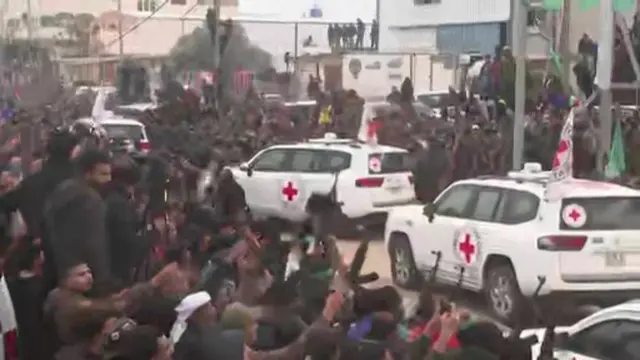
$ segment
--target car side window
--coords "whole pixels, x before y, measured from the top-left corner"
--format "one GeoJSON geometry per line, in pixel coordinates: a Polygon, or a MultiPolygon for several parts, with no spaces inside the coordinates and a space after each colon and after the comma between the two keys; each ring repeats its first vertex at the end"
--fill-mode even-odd
{"type": "Polygon", "coordinates": [[[309,150],[304,150],[302,149],[293,151],[292,155],[291,164],[291,172],[316,172],[319,170],[320,162],[322,155],[319,151],[309,150]]]}
{"type": "Polygon", "coordinates": [[[479,221],[489,222],[494,221],[496,212],[502,196],[502,189],[485,187],[479,190],[472,215],[471,214],[471,219],[479,221]]]}
{"type": "Polygon", "coordinates": [[[333,173],[341,171],[349,168],[351,164],[351,154],[346,152],[338,151],[323,151],[323,156],[320,167],[320,172],[324,172],[333,173]]]}
{"type": "Polygon", "coordinates": [[[612,320],[596,324],[581,331],[571,336],[567,344],[563,348],[589,357],[612,360],[640,360],[640,322],[628,320],[612,320]]]}
{"type": "Polygon", "coordinates": [[[314,173],[334,173],[349,168],[351,161],[351,155],[348,153],[339,151],[317,150],[301,149],[299,150],[288,150],[291,152],[290,163],[284,171],[314,173]]]}
{"type": "Polygon", "coordinates": [[[285,149],[276,149],[272,150],[268,150],[261,154],[253,163],[251,167],[254,171],[283,171],[285,160],[287,155],[285,149]]]}
{"type": "Polygon", "coordinates": [[[444,216],[459,217],[465,217],[467,214],[471,199],[472,200],[475,189],[471,186],[465,185],[458,185],[447,190],[436,202],[436,214],[444,216]]]}
{"type": "Polygon", "coordinates": [[[522,191],[509,189],[505,191],[505,199],[504,204],[498,212],[496,217],[498,222],[506,224],[517,224],[533,220],[537,216],[540,199],[535,195],[525,191],[522,191]]]}

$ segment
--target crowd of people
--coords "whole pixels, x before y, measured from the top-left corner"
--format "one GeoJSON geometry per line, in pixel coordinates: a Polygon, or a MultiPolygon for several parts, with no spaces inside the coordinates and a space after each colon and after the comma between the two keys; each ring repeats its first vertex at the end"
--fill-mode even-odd
{"type": "Polygon", "coordinates": [[[378,50],[379,42],[379,26],[375,18],[371,23],[369,33],[369,45],[367,48],[365,41],[366,25],[359,17],[355,23],[347,24],[330,24],[327,31],[328,42],[333,50],[363,50],[367,49],[374,50],[378,50]]]}
{"type": "MultiPolygon", "coordinates": [[[[307,359],[486,359],[531,360],[531,340],[521,340],[517,330],[507,339],[493,323],[476,319],[424,283],[416,312],[404,313],[401,296],[393,286],[363,286],[378,275],[360,273],[370,239],[365,235],[351,263],[345,263],[331,231],[333,218],[341,210],[330,194],[313,194],[307,207],[311,222],[297,225],[297,236],[291,243],[280,240],[280,223],[253,220],[242,191],[225,166],[247,160],[256,152],[272,144],[304,140],[328,132],[355,139],[359,133],[365,101],[353,91],[325,93],[318,86],[308,92],[317,102],[305,108],[290,108],[251,89],[243,100],[200,101],[201,93],[166,83],[157,108],[136,115],[145,126],[154,149],[148,154],[115,152],[98,130],[74,120],[89,115],[94,96],[60,94],[58,101],[37,110],[15,111],[2,120],[1,131],[0,213],[5,215],[0,245],[3,273],[8,283],[18,324],[18,346],[4,359],[145,359],[298,360],[307,359]],[[23,130],[25,123],[38,130],[27,143],[23,130]],[[203,173],[213,180],[202,184],[203,173]]],[[[504,174],[511,168],[512,100],[451,89],[438,115],[415,101],[409,79],[387,96],[387,104],[374,110],[378,143],[403,147],[412,153],[416,198],[431,202],[451,181],[486,174],[504,174]]],[[[567,108],[555,106],[548,95],[528,106],[525,158],[550,169],[567,108]]],[[[577,115],[574,148],[574,175],[592,177],[595,165],[593,108],[577,115]]],[[[500,64],[496,94],[509,93],[511,62],[507,52],[494,60],[500,64]]],[[[623,117],[629,153],[639,144],[637,130],[638,112],[623,117]]],[[[334,36],[337,46],[361,44],[357,36],[334,36]]],[[[640,170],[630,156],[628,172],[633,178],[640,170]]],[[[553,359],[545,351],[541,359],[553,359]]]]}

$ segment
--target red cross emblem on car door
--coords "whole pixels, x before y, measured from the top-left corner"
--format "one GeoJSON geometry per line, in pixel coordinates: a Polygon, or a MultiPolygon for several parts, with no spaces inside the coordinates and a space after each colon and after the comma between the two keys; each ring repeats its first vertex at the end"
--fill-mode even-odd
{"type": "Polygon", "coordinates": [[[296,200],[299,194],[299,190],[295,183],[291,181],[287,181],[284,186],[281,190],[281,194],[282,194],[284,200],[288,202],[292,202],[296,200]]]}

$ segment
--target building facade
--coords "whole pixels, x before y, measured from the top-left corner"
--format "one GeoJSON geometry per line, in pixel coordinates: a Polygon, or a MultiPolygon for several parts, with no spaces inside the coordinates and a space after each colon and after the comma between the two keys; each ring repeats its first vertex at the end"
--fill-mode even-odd
{"type": "Polygon", "coordinates": [[[380,0],[380,46],[382,51],[432,51],[442,53],[459,53],[470,52],[493,53],[496,46],[506,40],[506,24],[509,20],[511,9],[510,0],[380,0]]]}
{"type": "MultiPolygon", "coordinates": [[[[510,43],[512,9],[511,0],[380,0],[380,45],[382,51],[436,51],[440,53],[462,53],[477,52],[493,54],[496,46],[510,43]]],[[[534,59],[546,58],[553,39],[557,38],[562,16],[559,12],[548,12],[542,8],[543,0],[531,0],[529,4],[527,19],[528,34],[527,43],[527,56],[534,59]]],[[[598,9],[584,11],[575,0],[570,10],[570,21],[569,40],[572,52],[577,52],[577,44],[583,34],[587,34],[597,41],[600,29],[598,9]]],[[[622,14],[630,27],[635,10],[622,14]]]]}

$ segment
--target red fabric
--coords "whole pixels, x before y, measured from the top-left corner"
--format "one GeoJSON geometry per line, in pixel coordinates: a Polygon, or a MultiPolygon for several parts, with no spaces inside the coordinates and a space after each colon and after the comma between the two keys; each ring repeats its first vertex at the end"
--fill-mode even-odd
{"type": "Polygon", "coordinates": [[[382,121],[373,119],[369,121],[367,129],[367,139],[373,139],[377,134],[378,129],[382,127],[382,121]]]}
{"type": "Polygon", "coordinates": [[[491,72],[493,81],[496,82],[499,80],[501,70],[500,61],[494,61],[491,65],[491,72]]]}
{"type": "Polygon", "coordinates": [[[152,251],[154,256],[157,260],[164,261],[166,257],[166,253],[164,248],[159,246],[154,246],[152,251]]]}
{"type": "MultiPolygon", "coordinates": [[[[408,341],[413,341],[417,340],[424,331],[427,326],[427,323],[416,326],[410,330],[408,337],[408,341]]],[[[461,346],[456,333],[449,338],[447,345],[447,349],[459,349],[461,346]]],[[[440,336],[440,332],[437,332],[430,336],[431,342],[431,346],[438,340],[440,336]]]]}
{"type": "Polygon", "coordinates": [[[249,71],[237,70],[239,71],[234,72],[233,80],[235,93],[239,95],[243,95],[250,89],[253,84],[253,73],[249,71]]]}
{"type": "MultiPolygon", "coordinates": [[[[457,334],[453,334],[449,339],[447,343],[447,349],[459,349],[460,347],[460,343],[457,337],[457,334]]],[[[439,338],[440,336],[440,332],[437,332],[431,336],[431,338],[432,344],[436,342],[439,338]]]]}

